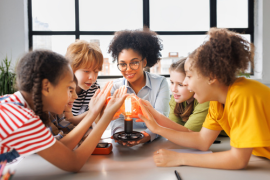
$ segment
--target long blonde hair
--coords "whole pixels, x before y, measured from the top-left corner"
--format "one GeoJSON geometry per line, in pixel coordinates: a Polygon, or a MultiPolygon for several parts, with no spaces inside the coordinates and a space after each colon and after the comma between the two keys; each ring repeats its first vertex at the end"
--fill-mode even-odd
{"type": "MultiPolygon", "coordinates": [[[[184,122],[186,122],[191,114],[192,114],[194,106],[194,98],[185,108],[184,106],[184,102],[180,103],[176,103],[175,110],[174,108],[174,113],[177,117],[181,117],[184,122]]],[[[175,71],[181,73],[183,73],[185,75],[184,65],[186,60],[187,60],[187,57],[181,59],[180,60],[173,63],[171,65],[169,70],[171,71],[175,71]]]]}

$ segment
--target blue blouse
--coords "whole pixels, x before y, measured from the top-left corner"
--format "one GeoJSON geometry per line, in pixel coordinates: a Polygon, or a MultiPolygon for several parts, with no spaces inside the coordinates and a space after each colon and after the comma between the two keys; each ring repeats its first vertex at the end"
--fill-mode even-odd
{"type": "MultiPolygon", "coordinates": [[[[169,109],[170,93],[169,86],[167,82],[165,77],[158,75],[149,73],[145,71],[146,81],[146,83],[144,87],[138,92],[137,96],[141,98],[142,99],[149,101],[154,108],[158,111],[166,116],[170,115],[169,114],[169,109]]],[[[111,95],[113,95],[114,91],[124,85],[127,87],[127,93],[132,94],[136,94],[134,90],[130,87],[129,82],[124,78],[121,78],[114,80],[112,89],[111,90],[111,95]]],[[[112,135],[117,132],[124,131],[124,115],[119,115],[121,116],[117,119],[111,122],[112,132],[111,130],[112,135]]],[[[136,120],[137,119],[133,118],[133,128],[136,129],[146,129],[145,132],[149,134],[151,138],[151,142],[152,141],[158,137],[160,137],[158,135],[153,133],[146,127],[145,123],[141,122],[135,122],[136,120]]]]}

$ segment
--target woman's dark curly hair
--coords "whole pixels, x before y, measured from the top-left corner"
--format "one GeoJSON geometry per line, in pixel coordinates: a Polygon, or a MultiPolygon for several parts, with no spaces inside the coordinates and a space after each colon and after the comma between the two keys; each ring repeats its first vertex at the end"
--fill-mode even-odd
{"type": "Polygon", "coordinates": [[[116,32],[114,37],[110,44],[109,48],[108,53],[112,53],[113,61],[117,61],[120,52],[124,49],[133,49],[133,50],[141,55],[143,59],[146,58],[147,62],[147,67],[152,67],[160,60],[161,56],[160,50],[161,51],[163,47],[161,43],[161,40],[158,38],[156,33],[147,29],[143,29],[145,30],[125,30],[116,32]]]}
{"type": "Polygon", "coordinates": [[[24,91],[32,94],[32,98],[34,103],[34,109],[35,114],[39,116],[45,125],[48,126],[49,124],[49,118],[47,112],[43,112],[42,95],[42,79],[48,79],[54,86],[58,84],[59,81],[64,74],[68,69],[69,64],[67,60],[62,56],[56,53],[50,51],[42,50],[35,50],[35,51],[27,53],[19,62],[16,69],[17,82],[17,86],[20,91],[24,91]]]}
{"type": "Polygon", "coordinates": [[[254,45],[246,40],[239,34],[225,29],[211,28],[208,33],[209,37],[209,40],[205,42],[196,50],[197,52],[189,56],[193,60],[191,64],[191,68],[193,67],[197,69],[199,73],[206,77],[210,77],[214,78],[228,86],[231,85],[239,74],[242,73],[248,68],[249,64],[254,68],[254,45]]]}

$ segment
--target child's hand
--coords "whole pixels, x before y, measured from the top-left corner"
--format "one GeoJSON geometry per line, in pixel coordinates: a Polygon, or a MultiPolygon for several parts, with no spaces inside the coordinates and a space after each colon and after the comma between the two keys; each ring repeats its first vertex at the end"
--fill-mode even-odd
{"type": "Polygon", "coordinates": [[[111,81],[107,83],[106,83],[105,87],[101,90],[99,89],[96,91],[89,104],[89,113],[91,110],[91,113],[97,113],[97,114],[101,112],[102,109],[105,104],[107,97],[108,93],[110,92],[113,85],[113,82],[111,81]]]}
{"type": "Polygon", "coordinates": [[[141,106],[143,114],[144,115],[139,114],[139,118],[145,123],[148,129],[154,133],[157,131],[160,126],[158,124],[155,119],[149,111],[147,107],[142,103],[141,106]]]}
{"type": "Polygon", "coordinates": [[[111,99],[107,105],[104,111],[105,112],[103,113],[108,112],[115,114],[117,110],[121,107],[124,102],[125,98],[129,95],[125,92],[127,92],[127,88],[124,86],[121,87],[115,91],[111,99]]]}
{"type": "MultiPolygon", "coordinates": [[[[159,119],[161,114],[162,113],[160,113],[156,110],[155,110],[149,101],[141,99],[139,99],[140,106],[144,105],[144,106],[149,112],[150,113],[151,113],[154,118],[155,119],[159,119]]],[[[144,122],[142,121],[138,121],[140,120],[136,121],[137,122],[144,122]]],[[[145,115],[143,111],[142,109],[143,115],[145,115]]]]}
{"type": "Polygon", "coordinates": [[[153,158],[156,165],[156,166],[163,167],[170,167],[182,165],[181,160],[181,154],[176,152],[165,149],[159,149],[158,151],[154,152],[153,158]]]}

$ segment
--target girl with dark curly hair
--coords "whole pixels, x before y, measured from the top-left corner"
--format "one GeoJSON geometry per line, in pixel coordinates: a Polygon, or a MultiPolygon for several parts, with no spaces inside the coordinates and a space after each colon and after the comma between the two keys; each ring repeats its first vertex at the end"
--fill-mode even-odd
{"type": "Polygon", "coordinates": [[[26,54],[20,61],[17,68],[17,83],[19,91],[11,95],[0,96],[0,161],[6,160],[9,162],[20,156],[24,156],[36,153],[51,163],[60,168],[67,171],[79,171],[91,155],[105,130],[113,116],[123,103],[126,96],[126,88],[123,87],[115,92],[111,100],[106,106],[105,111],[96,127],[80,146],[73,151],[74,148],[79,142],[103,108],[108,94],[112,86],[112,82],[108,83],[103,90],[98,90],[92,98],[89,112],[83,120],[67,135],[59,141],[55,139],[46,127],[49,123],[48,112],[58,114],[62,114],[69,100],[70,92],[70,86],[73,82],[73,72],[67,60],[62,56],[50,51],[44,51],[38,50],[26,54]]]}
{"type": "MultiPolygon", "coordinates": [[[[169,110],[169,106],[170,94],[168,84],[165,77],[149,73],[143,70],[146,67],[151,67],[159,61],[161,56],[160,51],[162,50],[162,46],[160,40],[155,32],[154,32],[147,29],[143,30],[127,30],[116,32],[114,37],[110,44],[108,52],[112,54],[112,56],[117,63],[118,69],[122,72],[123,78],[118,79],[113,82],[113,86],[111,92],[112,93],[123,85],[127,87],[127,92],[136,94],[140,98],[148,100],[155,109],[166,116],[168,116],[169,110]]],[[[122,142],[119,142],[120,144],[128,146],[132,146],[136,145],[140,143],[150,142],[160,136],[153,133],[147,128],[143,122],[137,122],[133,119],[133,128],[147,129],[141,133],[144,133],[144,138],[139,141],[131,141],[126,143],[122,142]]],[[[124,130],[124,117],[120,115],[120,118],[112,122],[112,134],[119,132],[124,130]]]]}
{"type": "MultiPolygon", "coordinates": [[[[208,114],[200,132],[178,132],[171,135],[170,140],[175,143],[180,145],[205,151],[209,148],[219,134],[222,129],[230,136],[231,149],[227,151],[201,155],[197,154],[184,154],[162,149],[155,152],[154,159],[157,166],[173,166],[186,165],[210,168],[227,169],[241,169],[246,167],[252,154],[270,159],[270,111],[268,110],[270,98],[270,88],[257,81],[236,76],[241,72],[244,72],[250,64],[253,65],[254,49],[253,45],[242,38],[239,34],[223,29],[211,28],[208,34],[210,39],[199,47],[194,55],[189,57],[185,64],[186,77],[184,83],[190,91],[195,93],[194,97],[201,103],[211,100],[208,114]]],[[[161,127],[157,122],[162,121],[158,116],[158,113],[146,103],[148,105],[141,106],[154,116],[148,119],[141,117],[145,122],[150,130],[163,136],[169,138],[166,134],[173,130],[161,127]]]]}

